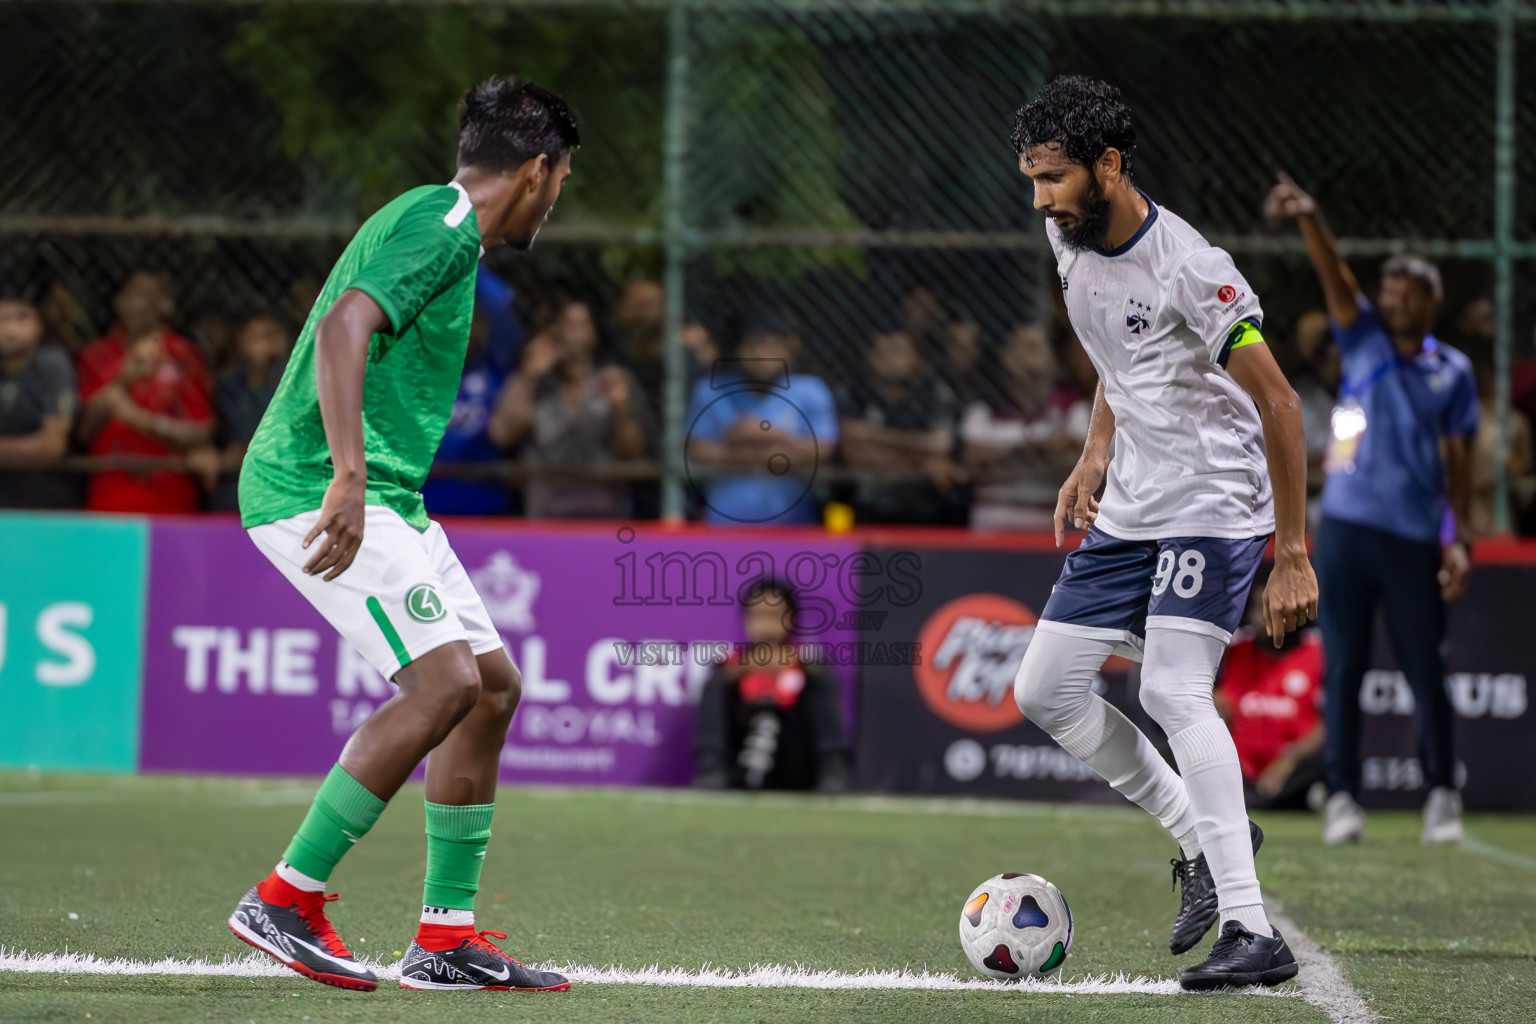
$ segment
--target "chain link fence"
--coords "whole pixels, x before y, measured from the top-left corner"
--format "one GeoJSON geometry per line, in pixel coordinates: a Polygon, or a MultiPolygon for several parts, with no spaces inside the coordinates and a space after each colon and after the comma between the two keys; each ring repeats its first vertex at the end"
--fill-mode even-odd
{"type": "MultiPolygon", "coordinates": [[[[976,402],[996,411],[1040,400],[1029,375],[1060,373],[1064,388],[1081,387],[1045,236],[1007,142],[1014,108],[1056,73],[1089,73],[1119,84],[1137,119],[1139,185],[1232,253],[1265,302],[1267,336],[1291,370],[1304,370],[1292,326],[1322,298],[1292,227],[1264,224],[1259,203],[1280,167],[1316,194],[1367,286],[1381,257],[1408,247],[1440,260],[1448,286],[1443,335],[1483,363],[1503,446],[1536,311],[1536,206],[1513,201],[1536,167],[1536,63],[1536,4],[1503,0],[1170,3],[1159,0],[738,0],[508,0],[502,3],[0,3],[0,262],[42,288],[53,333],[78,342],[109,326],[112,293],[134,267],[167,272],[177,292],[179,328],[204,343],[236,309],[278,307],[297,319],[360,219],[409,186],[452,177],[457,97],[491,73],[519,73],[566,95],[582,120],[584,141],[559,208],[531,256],[491,253],[488,264],[513,284],[530,322],[554,292],[583,296],[606,323],[629,282],[654,278],[667,288],[663,315],[608,331],[608,344],[651,370],[638,375],[657,414],[653,509],[675,514],[690,506],[684,450],[694,378],[684,340],[691,322],[727,352],[732,338],[765,312],[800,339],[796,367],[854,392],[880,369],[873,338],[903,329],[915,341],[921,375],[943,379],[958,418],[976,402]],[[1041,357],[1030,324],[1052,344],[1041,357]]],[[[1041,446],[978,470],[972,484],[1057,479],[1062,453],[1041,446]]],[[[851,498],[866,477],[823,461],[820,497],[851,498]]],[[[1496,515],[1508,522],[1507,474],[1498,461],[1496,515]]]]}

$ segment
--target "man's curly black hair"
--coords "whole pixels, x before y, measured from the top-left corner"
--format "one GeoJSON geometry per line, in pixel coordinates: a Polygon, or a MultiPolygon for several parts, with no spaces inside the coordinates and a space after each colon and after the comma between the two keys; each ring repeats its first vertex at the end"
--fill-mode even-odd
{"type": "Polygon", "coordinates": [[[1121,153],[1123,173],[1130,179],[1136,136],[1130,112],[1116,87],[1102,81],[1084,76],[1059,76],[1045,85],[1036,96],[1017,111],[1011,141],[1016,155],[1023,155],[1028,148],[1038,145],[1060,145],[1070,161],[1091,167],[1108,147],[1121,153]]]}

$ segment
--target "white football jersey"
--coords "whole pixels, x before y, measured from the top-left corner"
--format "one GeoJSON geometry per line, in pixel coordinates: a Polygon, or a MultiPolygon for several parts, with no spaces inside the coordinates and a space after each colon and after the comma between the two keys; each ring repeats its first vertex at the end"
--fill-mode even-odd
{"type": "Polygon", "coordinates": [[[1138,232],[1118,249],[1075,251],[1064,246],[1055,221],[1046,221],[1072,326],[1103,381],[1107,401],[1116,418],[1111,460],[1097,525],[1110,535],[1130,541],[1195,536],[1241,539],[1273,532],[1274,516],[1261,422],[1255,403],[1220,364],[1229,331],[1242,319],[1262,319],[1259,301],[1227,252],[1212,246],[1184,220],[1148,201],[1149,213],[1138,232]]]}

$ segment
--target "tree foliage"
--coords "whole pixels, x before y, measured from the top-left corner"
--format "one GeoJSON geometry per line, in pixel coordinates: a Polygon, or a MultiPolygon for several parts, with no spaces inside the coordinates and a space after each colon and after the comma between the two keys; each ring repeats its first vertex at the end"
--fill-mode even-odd
{"type": "MultiPolygon", "coordinates": [[[[227,54],[284,111],[283,144],[290,157],[315,161],[331,175],[355,184],[358,212],[371,211],[410,186],[452,176],[457,100],[471,84],[493,74],[516,74],[539,82],[566,97],[580,119],[584,141],[560,207],[564,222],[660,228],[664,216],[663,154],[666,118],[667,12],[616,7],[519,11],[506,8],[273,4],[245,23],[227,54]]],[[[791,29],[762,19],[692,14],[684,222],[702,231],[747,227],[845,228],[854,222],[838,193],[838,160],[844,150],[834,103],[815,47],[791,29]]],[[[712,253],[717,269],[779,275],[846,258],[840,253],[734,248],[712,253]]]]}

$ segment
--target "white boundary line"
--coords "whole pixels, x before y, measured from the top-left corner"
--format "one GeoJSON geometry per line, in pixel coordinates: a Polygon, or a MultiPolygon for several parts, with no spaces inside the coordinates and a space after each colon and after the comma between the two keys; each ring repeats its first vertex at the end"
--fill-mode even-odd
{"type": "MultiPolygon", "coordinates": [[[[849,973],[816,970],[799,966],[759,965],[740,970],[707,966],[699,970],[653,966],[637,969],[554,964],[538,965],[540,969],[559,971],[578,984],[708,988],[778,988],[838,990],[986,990],[1004,992],[1086,995],[1184,995],[1176,980],[1114,975],[1090,976],[1070,981],[1032,979],[1016,983],[1004,983],[937,972],[900,970],[849,973]]],[[[0,972],[115,975],[158,975],[297,978],[292,971],[255,952],[241,958],[140,961],[78,953],[33,953],[0,946],[0,972]]],[[[367,963],[384,980],[399,981],[399,964],[367,963]]],[[[1294,997],[1295,993],[1249,988],[1241,994],[1294,997]]]]}
{"type": "Polygon", "coordinates": [[[1271,922],[1284,936],[1300,967],[1297,983],[1302,997],[1326,1014],[1332,1024],[1378,1024],[1379,1018],[1345,977],[1326,950],[1313,941],[1276,901],[1269,899],[1266,903],[1266,912],[1271,922]]]}
{"type": "Polygon", "coordinates": [[[1459,845],[1461,849],[1506,865],[1532,870],[1536,870],[1536,859],[1488,844],[1468,834],[1459,845]]]}

